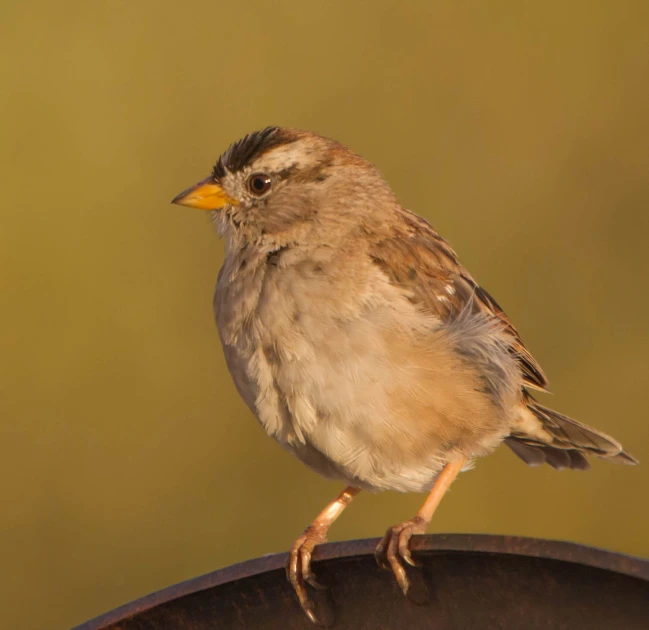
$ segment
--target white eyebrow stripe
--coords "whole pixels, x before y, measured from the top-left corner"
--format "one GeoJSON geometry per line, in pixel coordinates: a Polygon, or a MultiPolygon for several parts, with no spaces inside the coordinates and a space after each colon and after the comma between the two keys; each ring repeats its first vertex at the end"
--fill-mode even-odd
{"type": "Polygon", "coordinates": [[[308,168],[317,165],[322,159],[321,151],[308,147],[310,150],[305,150],[304,144],[297,142],[279,146],[270,150],[253,163],[250,167],[254,170],[267,170],[273,172],[281,171],[292,167],[299,163],[300,168],[308,168]]]}

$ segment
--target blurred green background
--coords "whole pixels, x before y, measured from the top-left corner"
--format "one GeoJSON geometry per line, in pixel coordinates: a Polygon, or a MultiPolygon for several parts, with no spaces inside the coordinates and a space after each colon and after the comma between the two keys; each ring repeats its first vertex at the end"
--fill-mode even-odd
{"type": "MultiPolygon", "coordinates": [[[[306,470],[267,437],[238,398],[223,359],[211,311],[211,295],[224,250],[204,214],[168,204],[176,193],[208,174],[219,152],[244,133],[273,123],[308,128],[339,139],[378,164],[405,205],[426,216],[451,241],[470,270],[503,305],[550,376],[555,397],[544,402],[616,436],[646,465],[634,469],[596,461],[588,474],[528,468],[503,448],[459,480],[432,523],[432,531],[501,533],[564,539],[649,556],[649,338],[647,331],[649,251],[649,2],[305,2],[125,1],[5,1],[0,10],[2,228],[0,232],[0,492],[0,606],[3,628],[64,628],[164,586],[264,553],[283,551],[340,487],[306,470]]],[[[413,515],[423,496],[362,495],[333,528],[331,539],[378,536],[390,525],[413,515]]]]}

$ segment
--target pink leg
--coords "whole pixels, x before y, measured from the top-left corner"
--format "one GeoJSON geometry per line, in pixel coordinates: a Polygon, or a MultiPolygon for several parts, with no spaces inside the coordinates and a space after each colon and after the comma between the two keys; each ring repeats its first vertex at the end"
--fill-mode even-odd
{"type": "Polygon", "coordinates": [[[317,624],[319,623],[314,611],[314,605],[308,595],[306,587],[307,583],[317,589],[321,588],[311,570],[311,558],[315,546],[326,541],[326,535],[329,528],[360,490],[349,486],[318,515],[305,531],[292,545],[287,562],[287,577],[296,592],[302,608],[311,621],[317,624]]]}
{"type": "Polygon", "coordinates": [[[465,464],[467,459],[463,458],[447,464],[443,468],[427,498],[415,517],[398,525],[389,528],[376,549],[375,554],[379,566],[392,570],[403,593],[407,595],[410,586],[410,582],[403,565],[404,561],[413,566],[417,566],[412,558],[409,546],[409,541],[414,534],[423,534],[442,498],[465,464]]]}

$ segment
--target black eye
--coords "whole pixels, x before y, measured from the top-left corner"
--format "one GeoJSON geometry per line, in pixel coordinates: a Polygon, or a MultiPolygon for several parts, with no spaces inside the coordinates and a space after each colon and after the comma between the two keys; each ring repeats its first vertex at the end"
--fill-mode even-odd
{"type": "Polygon", "coordinates": [[[269,190],[271,186],[272,182],[271,178],[267,175],[262,173],[257,173],[250,176],[248,182],[249,191],[258,196],[263,194],[269,190]]]}

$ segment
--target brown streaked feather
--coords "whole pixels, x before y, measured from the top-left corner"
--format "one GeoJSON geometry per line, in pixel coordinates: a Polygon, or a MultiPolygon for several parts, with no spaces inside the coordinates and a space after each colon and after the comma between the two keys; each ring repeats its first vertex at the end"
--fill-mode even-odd
{"type": "Polygon", "coordinates": [[[521,369],[524,385],[545,392],[548,381],[541,367],[526,348],[518,332],[502,309],[486,290],[479,286],[469,273],[461,264],[452,248],[432,227],[428,222],[409,211],[400,208],[401,219],[385,238],[372,243],[370,253],[372,259],[396,285],[409,292],[409,300],[445,321],[452,321],[468,307],[488,314],[501,322],[505,330],[512,337],[511,351],[517,359],[521,369]]]}

